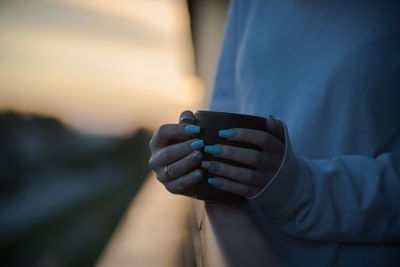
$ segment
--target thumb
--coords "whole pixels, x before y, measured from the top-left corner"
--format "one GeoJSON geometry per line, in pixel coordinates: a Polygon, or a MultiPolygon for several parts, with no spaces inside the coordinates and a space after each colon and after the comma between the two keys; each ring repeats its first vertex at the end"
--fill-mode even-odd
{"type": "Polygon", "coordinates": [[[194,123],[195,119],[193,112],[189,110],[187,110],[182,112],[179,119],[179,123],[194,123]]]}
{"type": "Polygon", "coordinates": [[[276,138],[283,143],[285,143],[284,128],[283,123],[279,120],[277,120],[274,116],[270,115],[267,118],[267,131],[276,138]]]}

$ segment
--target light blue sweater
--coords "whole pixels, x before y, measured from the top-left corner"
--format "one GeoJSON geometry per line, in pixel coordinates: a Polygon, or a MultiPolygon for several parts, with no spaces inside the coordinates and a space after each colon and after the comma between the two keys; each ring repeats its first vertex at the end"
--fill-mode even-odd
{"type": "Polygon", "coordinates": [[[287,124],[285,157],[281,167],[268,185],[249,203],[249,209],[271,245],[284,262],[291,266],[400,266],[400,2],[384,0],[237,0],[231,3],[226,32],[210,107],[211,110],[266,116],[272,113],[287,124]]]}

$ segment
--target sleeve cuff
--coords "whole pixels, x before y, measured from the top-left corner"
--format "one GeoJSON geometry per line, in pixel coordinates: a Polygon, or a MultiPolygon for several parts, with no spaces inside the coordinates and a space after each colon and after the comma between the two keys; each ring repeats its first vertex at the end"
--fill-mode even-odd
{"type": "MultiPolygon", "coordinates": [[[[258,193],[248,199],[258,202],[263,211],[272,217],[283,217],[288,216],[295,207],[296,202],[306,191],[313,190],[312,181],[305,174],[306,165],[307,163],[293,152],[290,142],[286,125],[284,123],[285,139],[285,153],[280,167],[267,185],[258,193]]],[[[313,196],[312,191],[310,195],[308,196],[313,196]]]]}

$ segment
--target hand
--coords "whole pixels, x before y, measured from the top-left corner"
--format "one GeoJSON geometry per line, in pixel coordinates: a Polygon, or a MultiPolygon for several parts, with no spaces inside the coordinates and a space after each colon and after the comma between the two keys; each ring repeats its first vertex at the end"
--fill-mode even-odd
{"type": "Polygon", "coordinates": [[[225,137],[229,140],[243,142],[255,145],[263,150],[259,151],[251,149],[218,144],[213,146],[206,146],[204,151],[211,154],[215,157],[222,158],[245,164],[256,169],[239,167],[216,161],[203,161],[201,166],[217,176],[215,178],[211,178],[207,181],[217,188],[240,196],[249,197],[253,196],[259,192],[270,180],[279,168],[283,159],[285,150],[284,139],[284,128],[282,122],[271,117],[267,119],[267,132],[255,130],[239,128],[223,130],[219,132],[221,137],[225,137]]]}
{"type": "Polygon", "coordinates": [[[185,195],[194,197],[195,191],[194,186],[201,180],[202,174],[201,170],[194,168],[201,162],[203,155],[199,150],[204,146],[204,142],[196,138],[192,138],[194,133],[200,132],[200,127],[189,124],[194,121],[194,114],[189,111],[185,111],[180,116],[179,124],[165,124],[159,127],[154,134],[150,142],[151,157],[149,161],[149,165],[156,173],[158,180],[163,183],[167,190],[172,193],[185,195]]]}

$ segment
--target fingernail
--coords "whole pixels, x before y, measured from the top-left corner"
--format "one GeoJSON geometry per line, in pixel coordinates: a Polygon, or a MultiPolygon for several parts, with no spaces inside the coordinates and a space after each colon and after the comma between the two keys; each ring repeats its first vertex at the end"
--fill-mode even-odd
{"type": "Polygon", "coordinates": [[[199,161],[203,157],[201,152],[197,151],[196,151],[191,155],[191,159],[194,163],[195,162],[199,161]]]}
{"type": "Polygon", "coordinates": [[[220,179],[216,178],[209,178],[208,180],[208,184],[209,183],[215,186],[220,186],[222,185],[222,181],[220,179]]]}
{"type": "Polygon", "coordinates": [[[201,178],[202,177],[202,173],[199,171],[198,171],[194,173],[194,178],[197,179],[201,178]]]}
{"type": "Polygon", "coordinates": [[[201,165],[203,168],[208,169],[210,165],[210,161],[202,161],[201,165]]]}
{"type": "Polygon", "coordinates": [[[220,154],[222,152],[222,148],[218,146],[205,146],[204,152],[205,151],[206,153],[213,154],[220,154]]]}
{"type": "Polygon", "coordinates": [[[236,131],[232,129],[227,129],[229,130],[220,130],[219,132],[219,136],[225,138],[230,138],[235,136],[236,135],[236,131]]]}
{"type": "Polygon", "coordinates": [[[186,133],[200,133],[200,126],[193,125],[189,125],[184,128],[186,133]]]}
{"type": "Polygon", "coordinates": [[[201,166],[206,169],[212,172],[218,171],[220,167],[220,166],[217,162],[211,161],[213,162],[209,161],[202,161],[201,166]]]}
{"type": "Polygon", "coordinates": [[[202,140],[198,140],[191,143],[191,148],[194,149],[199,149],[203,147],[204,145],[204,141],[202,140]]]}
{"type": "Polygon", "coordinates": [[[187,116],[183,116],[180,118],[181,121],[186,120],[190,120],[191,121],[195,118],[187,116]]]}

